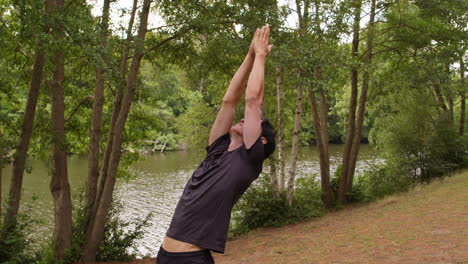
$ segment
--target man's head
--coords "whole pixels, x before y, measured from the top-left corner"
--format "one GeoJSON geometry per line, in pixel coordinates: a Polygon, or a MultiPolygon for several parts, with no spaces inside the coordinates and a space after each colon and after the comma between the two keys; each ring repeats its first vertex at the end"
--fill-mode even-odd
{"type": "Polygon", "coordinates": [[[262,130],[262,141],[265,142],[263,139],[264,138],[266,139],[266,143],[264,143],[264,145],[265,159],[269,157],[275,150],[276,146],[276,133],[271,123],[268,119],[263,119],[261,124],[262,130]]]}
{"type": "MultiPolygon", "coordinates": [[[[262,130],[261,134],[262,138],[262,142],[264,146],[265,159],[269,157],[275,150],[276,146],[276,133],[271,123],[268,119],[263,119],[261,122],[261,126],[262,130]]],[[[231,135],[234,134],[243,137],[244,118],[236,124],[230,129],[231,135]]]]}

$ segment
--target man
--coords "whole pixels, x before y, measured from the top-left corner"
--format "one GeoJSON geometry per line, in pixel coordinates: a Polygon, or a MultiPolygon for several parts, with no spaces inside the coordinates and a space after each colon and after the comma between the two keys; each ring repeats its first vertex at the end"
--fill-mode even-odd
{"type": "Polygon", "coordinates": [[[264,90],[264,76],[265,60],[272,47],[269,43],[269,26],[264,26],[255,32],[248,54],[234,76],[225,94],[219,111],[210,133],[209,141],[206,158],[195,171],[186,185],[181,198],[176,208],[172,221],[161,246],[157,258],[157,264],[191,264],[214,263],[211,251],[224,253],[232,207],[262,171],[262,162],[275,151],[275,133],[273,128],[267,120],[261,120],[261,106],[263,102],[264,90]],[[244,119],[231,127],[235,117],[235,109],[242,96],[249,73],[245,98],[245,106],[244,119]]]}

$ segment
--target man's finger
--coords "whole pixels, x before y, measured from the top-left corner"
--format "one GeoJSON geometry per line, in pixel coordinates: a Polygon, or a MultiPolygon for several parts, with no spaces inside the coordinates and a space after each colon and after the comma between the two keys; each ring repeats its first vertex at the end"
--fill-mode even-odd
{"type": "Polygon", "coordinates": [[[253,40],[258,39],[260,34],[260,30],[261,29],[257,28],[254,34],[253,40]]]}
{"type": "Polygon", "coordinates": [[[263,40],[267,41],[269,36],[269,27],[265,25],[263,28],[263,32],[264,32],[263,36],[263,40]]]}
{"type": "Polygon", "coordinates": [[[258,37],[260,39],[264,38],[263,37],[263,26],[260,30],[259,28],[258,37]]]}
{"type": "Polygon", "coordinates": [[[263,40],[267,40],[268,36],[268,27],[266,26],[264,26],[263,33],[263,40]]]}

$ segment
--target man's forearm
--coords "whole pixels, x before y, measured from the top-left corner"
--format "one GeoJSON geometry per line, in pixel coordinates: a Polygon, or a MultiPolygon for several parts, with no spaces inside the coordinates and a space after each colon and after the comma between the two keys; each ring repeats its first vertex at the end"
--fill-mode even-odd
{"type": "Polygon", "coordinates": [[[233,77],[227,90],[223,98],[223,102],[232,104],[236,105],[240,100],[245,87],[245,84],[254,63],[255,58],[255,54],[249,50],[249,52],[233,77]]]}
{"type": "Polygon", "coordinates": [[[266,59],[265,55],[256,55],[255,58],[252,71],[251,71],[249,79],[247,85],[247,90],[245,96],[246,100],[251,100],[253,99],[258,100],[261,105],[263,103],[264,77],[265,63],[266,59]]]}

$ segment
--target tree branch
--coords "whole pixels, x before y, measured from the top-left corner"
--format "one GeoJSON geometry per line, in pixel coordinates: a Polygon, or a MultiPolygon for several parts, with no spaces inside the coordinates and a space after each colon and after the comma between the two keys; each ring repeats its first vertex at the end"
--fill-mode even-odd
{"type": "Polygon", "coordinates": [[[94,97],[90,95],[88,96],[87,96],[75,107],[71,113],[68,118],[65,119],[65,124],[68,123],[68,122],[74,115],[77,111],[82,105],[83,104],[88,100],[94,101],[94,97]]]}

